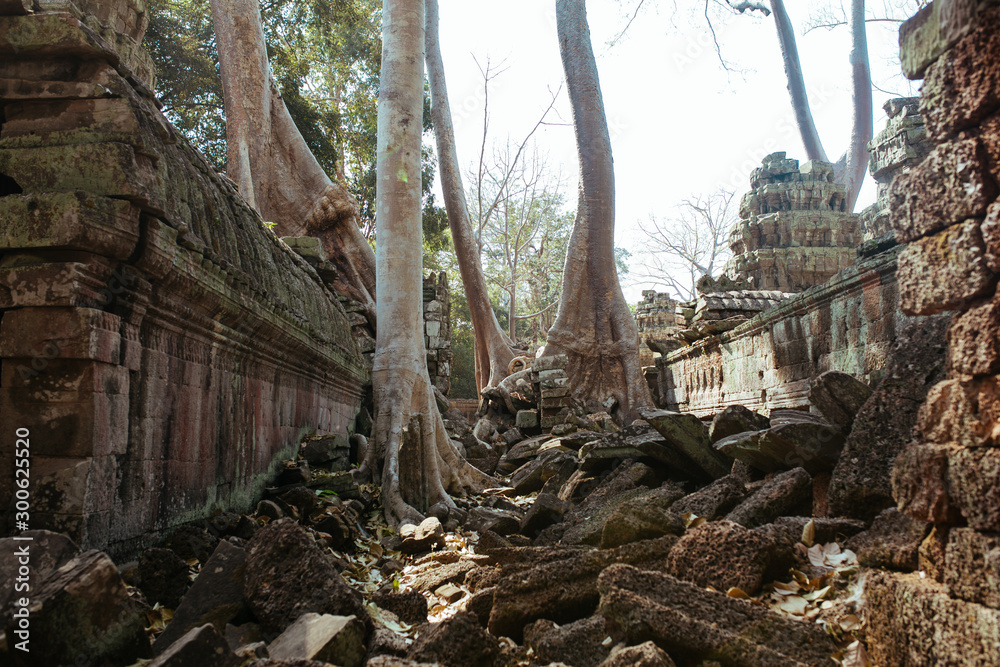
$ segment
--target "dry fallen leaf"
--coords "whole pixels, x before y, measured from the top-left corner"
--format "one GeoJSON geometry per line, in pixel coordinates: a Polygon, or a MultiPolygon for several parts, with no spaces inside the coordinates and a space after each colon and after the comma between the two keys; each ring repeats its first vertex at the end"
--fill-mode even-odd
{"type": "Polygon", "coordinates": [[[787,613],[795,615],[802,615],[806,613],[808,606],[807,600],[800,596],[789,596],[785,597],[781,597],[776,608],[787,613]]]}
{"type": "Polygon", "coordinates": [[[863,644],[859,641],[855,641],[846,648],[843,655],[842,663],[843,667],[869,667],[871,664],[868,658],[866,650],[863,644]]]}
{"type": "Polygon", "coordinates": [[[781,595],[795,595],[800,591],[801,587],[796,583],[792,583],[774,582],[772,585],[775,592],[781,595]]]}
{"type": "Polygon", "coordinates": [[[741,589],[737,587],[732,587],[727,590],[726,595],[730,597],[740,599],[749,600],[753,599],[748,594],[741,589]]]}
{"type": "Polygon", "coordinates": [[[804,527],[802,532],[801,541],[806,547],[811,547],[814,545],[816,528],[814,519],[810,519],[804,527]]]}
{"type": "Polygon", "coordinates": [[[840,619],[838,623],[841,629],[846,632],[850,632],[861,628],[861,621],[859,617],[853,614],[848,614],[840,619]]]}

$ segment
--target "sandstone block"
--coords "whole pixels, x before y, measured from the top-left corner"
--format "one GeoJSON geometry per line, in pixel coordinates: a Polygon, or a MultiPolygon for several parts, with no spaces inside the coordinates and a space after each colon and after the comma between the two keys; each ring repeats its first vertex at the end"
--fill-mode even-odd
{"type": "Polygon", "coordinates": [[[0,240],[0,247],[8,249],[23,248],[59,247],[90,251],[115,259],[125,259],[132,253],[138,240],[139,211],[136,206],[126,201],[88,195],[82,192],[63,192],[14,195],[0,198],[0,218],[5,222],[5,234],[0,240]]]}
{"type": "Polygon", "coordinates": [[[247,608],[244,600],[243,583],[246,570],[246,551],[226,541],[221,541],[211,556],[202,566],[201,571],[175,611],[172,620],[153,644],[154,653],[159,654],[188,631],[208,623],[212,624],[217,630],[224,631],[227,624],[247,608]]]}
{"type": "Polygon", "coordinates": [[[802,513],[807,516],[811,513],[801,511],[810,507],[812,498],[812,478],[803,468],[796,468],[787,472],[777,475],[761,487],[726,516],[727,520],[751,528],[770,523],[782,516],[795,515],[802,513]]]}
{"type": "Polygon", "coordinates": [[[67,562],[35,584],[27,609],[30,620],[30,636],[18,638],[19,622],[14,615],[6,617],[6,635],[11,646],[22,639],[29,639],[29,652],[13,650],[8,654],[12,667],[34,667],[41,664],[51,665],[74,664],[79,655],[90,661],[125,665],[138,658],[149,657],[149,645],[144,631],[145,617],[129,598],[124,584],[114,564],[108,556],[98,551],[87,551],[67,562]]]}
{"type": "MultiPolygon", "coordinates": [[[[39,582],[50,572],[64,565],[79,553],[79,548],[70,538],[62,534],[46,530],[33,530],[20,533],[20,537],[30,537],[30,574],[39,582]]],[[[6,617],[15,599],[22,597],[15,589],[15,580],[21,565],[18,561],[17,550],[25,546],[25,542],[10,537],[0,539],[0,617],[6,617]]]]}
{"type": "Polygon", "coordinates": [[[900,288],[900,308],[908,314],[927,315],[950,310],[961,310],[978,297],[992,293],[996,283],[996,276],[986,265],[985,251],[978,220],[973,219],[946,229],[931,237],[916,240],[905,247],[898,259],[898,277],[900,288]]]}
{"type": "Polygon", "coordinates": [[[710,586],[724,592],[734,586],[753,596],[759,591],[770,564],[770,555],[768,544],[760,535],[737,524],[727,521],[717,521],[703,524],[687,531],[670,552],[666,572],[680,579],[694,583],[703,588],[710,586]]]}
{"type": "Polygon", "coordinates": [[[897,458],[892,474],[893,496],[897,499],[899,511],[921,521],[943,524],[954,523],[960,516],[949,493],[947,477],[948,473],[950,445],[923,444],[915,442],[903,450],[897,458]]]}
{"type": "Polygon", "coordinates": [[[996,186],[989,173],[985,152],[976,138],[940,144],[912,171],[898,176],[890,187],[890,218],[900,242],[909,242],[970,218],[983,216],[996,195],[996,186]]]}
{"type": "Polygon", "coordinates": [[[169,549],[159,548],[151,548],[144,551],[139,560],[139,586],[148,601],[152,604],[159,603],[170,609],[176,609],[181,598],[187,590],[189,583],[187,563],[169,549]]]}
{"type": "Polygon", "coordinates": [[[914,571],[918,569],[918,550],[927,532],[927,523],[916,520],[891,508],[879,513],[870,529],[851,538],[845,545],[858,554],[858,560],[861,565],[874,568],[887,568],[904,571],[914,571]]]}
{"type": "Polygon", "coordinates": [[[672,447],[677,449],[703,470],[710,478],[715,479],[725,476],[729,471],[730,465],[722,455],[715,451],[709,440],[708,431],[703,423],[693,415],[660,410],[640,410],[641,415],[672,447]]]}
{"type": "MultiPolygon", "coordinates": [[[[981,232],[984,240],[986,263],[990,270],[996,273],[1000,273],[1000,202],[994,202],[987,210],[987,214],[981,226],[981,232]]],[[[993,134],[997,137],[998,147],[998,155],[995,163],[1000,169],[1000,123],[993,134]]]]}
{"type": "Polygon", "coordinates": [[[244,595],[249,607],[266,632],[281,632],[304,613],[310,612],[349,616],[368,619],[359,595],[345,584],[333,564],[320,548],[299,525],[288,520],[277,520],[258,530],[248,545],[244,595]]]}
{"type": "Polygon", "coordinates": [[[428,517],[418,525],[406,524],[400,527],[399,536],[403,539],[399,549],[405,553],[414,554],[431,550],[434,546],[443,543],[443,528],[440,520],[435,517],[428,517]]]}
{"type": "Polygon", "coordinates": [[[1000,305],[996,299],[982,305],[976,306],[956,317],[948,332],[948,358],[953,373],[972,375],[997,374],[1000,370],[1000,305]]]}
{"type": "Polygon", "coordinates": [[[408,653],[408,658],[422,662],[436,663],[446,667],[465,667],[472,665],[492,666],[501,652],[497,639],[480,626],[475,615],[467,611],[463,611],[448,619],[432,626],[429,630],[421,634],[412,645],[408,653]]]}
{"type": "Polygon", "coordinates": [[[670,508],[676,496],[671,489],[662,487],[622,503],[609,514],[601,532],[600,547],[604,549],[617,547],[642,540],[658,538],[667,535],[681,535],[684,531],[684,523],[681,517],[670,508]]]}
{"type": "Polygon", "coordinates": [[[605,641],[608,636],[604,617],[594,616],[560,626],[548,620],[540,620],[525,629],[525,643],[533,649],[535,654],[541,662],[550,663],[556,662],[579,667],[595,667],[607,657],[611,648],[610,643],[605,641]]]}
{"type": "Polygon", "coordinates": [[[1000,536],[996,533],[981,533],[969,528],[954,528],[949,530],[942,574],[944,583],[953,597],[981,604],[996,609],[1000,609],[1000,536]]]}
{"type": "Polygon", "coordinates": [[[982,13],[974,30],[945,52],[927,71],[921,93],[921,106],[932,138],[938,143],[954,133],[977,124],[988,115],[1000,107],[1000,68],[995,67],[1000,58],[1000,8],[992,8],[982,13]]]}
{"type": "Polygon", "coordinates": [[[735,476],[731,474],[714,481],[700,490],[688,495],[674,503],[671,508],[676,514],[681,515],[688,513],[711,520],[725,515],[746,498],[747,492],[742,482],[735,476]]]}
{"type": "Polygon", "coordinates": [[[714,417],[709,430],[709,439],[712,444],[726,437],[750,431],[758,431],[768,428],[770,424],[767,418],[742,406],[730,406],[714,417]]]}
{"type": "Polygon", "coordinates": [[[365,664],[367,649],[365,645],[365,624],[353,616],[337,616],[310,612],[302,615],[290,626],[268,645],[268,653],[271,659],[303,659],[334,663],[343,667],[360,667],[365,664]]]}
{"type": "Polygon", "coordinates": [[[962,514],[970,528],[983,531],[1000,532],[1000,449],[989,447],[953,450],[949,452],[947,476],[948,491],[954,505],[962,514]]]}
{"type": "Polygon", "coordinates": [[[964,447],[972,447],[1000,444],[1000,379],[991,376],[973,379],[961,378],[945,380],[933,386],[919,412],[917,428],[923,441],[939,444],[956,443],[964,447]]]}
{"type": "MultiPolygon", "coordinates": [[[[928,318],[906,318],[897,324],[896,338],[890,351],[882,379],[871,397],[858,413],[832,476],[828,492],[829,511],[831,516],[848,516],[869,521],[882,509],[895,506],[896,502],[892,495],[891,473],[896,457],[912,439],[912,432],[927,393],[945,374],[946,333],[952,315],[939,315],[928,318]]],[[[928,400],[928,406],[936,403],[928,400]]]]}
{"type": "Polygon", "coordinates": [[[818,625],[798,622],[718,592],[710,592],[667,575],[619,564],[608,568],[599,578],[600,612],[611,626],[624,634],[629,644],[650,640],[672,654],[685,657],[685,663],[696,664],[703,660],[722,659],[728,664],[750,665],[824,665],[836,649],[833,641],[818,625]]]}
{"type": "Polygon", "coordinates": [[[675,663],[666,652],[661,649],[651,640],[635,646],[619,646],[612,650],[609,656],[597,667],[675,667],[675,663]]]}
{"type": "Polygon", "coordinates": [[[379,607],[395,614],[402,622],[415,625],[427,622],[428,605],[427,600],[420,592],[414,590],[398,591],[392,591],[384,592],[378,591],[372,595],[372,602],[379,607]]]}
{"type": "Polygon", "coordinates": [[[871,662],[878,665],[965,665],[984,667],[1000,664],[1000,611],[949,597],[943,587],[916,574],[899,574],[876,571],[869,577],[866,592],[868,646],[871,662]]]}
{"type": "Polygon", "coordinates": [[[778,424],[766,430],[731,436],[715,443],[714,448],[728,456],[746,463],[761,471],[770,472],[785,470],[794,466],[800,466],[813,474],[834,469],[845,441],[844,434],[840,429],[825,423],[805,422],[778,424]]]}
{"type": "Polygon", "coordinates": [[[846,434],[850,432],[856,415],[873,392],[868,385],[847,373],[833,370],[822,373],[810,383],[809,397],[811,405],[818,409],[825,419],[846,434]]]}
{"type": "Polygon", "coordinates": [[[507,636],[520,641],[525,625],[542,618],[561,624],[589,616],[596,608],[599,598],[597,586],[598,575],[612,563],[623,562],[646,568],[663,569],[668,552],[678,539],[672,535],[654,540],[643,541],[610,550],[570,553],[563,552],[550,562],[543,562],[528,569],[515,571],[501,579],[494,592],[494,602],[489,621],[489,629],[495,636],[507,636]]]}
{"type": "Polygon", "coordinates": [[[148,664],[152,667],[200,667],[208,665],[215,667],[237,667],[242,662],[232,651],[225,640],[212,624],[206,624],[189,631],[148,664]]]}

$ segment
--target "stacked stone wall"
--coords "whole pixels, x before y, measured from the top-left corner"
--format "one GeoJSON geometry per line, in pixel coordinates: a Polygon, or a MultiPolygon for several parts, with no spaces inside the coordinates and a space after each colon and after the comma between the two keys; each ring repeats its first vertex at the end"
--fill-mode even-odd
{"type": "Polygon", "coordinates": [[[955,310],[948,334],[948,377],[932,388],[919,413],[914,442],[898,457],[893,473],[893,491],[900,510],[932,526],[920,552],[924,578],[879,574],[868,587],[870,649],[875,664],[1000,664],[1000,539],[1000,294],[996,291],[1000,270],[1000,7],[997,2],[936,1],[901,28],[901,57],[907,76],[923,79],[920,107],[934,148],[922,163],[897,179],[891,189],[891,223],[899,240],[908,244],[900,255],[898,276],[902,311],[916,316],[955,310]]]}
{"type": "MultiPolygon", "coordinates": [[[[50,2],[30,13],[4,2],[0,25],[0,432],[31,431],[31,527],[64,531],[83,545],[118,552],[132,551],[177,524],[222,508],[247,509],[282,456],[291,455],[304,432],[347,433],[352,427],[369,373],[356,344],[342,303],[316,270],[274,235],[240,197],[231,181],[216,173],[162,116],[149,90],[152,71],[139,46],[145,22],[142,2],[50,2]]],[[[14,438],[0,439],[0,470],[11,470],[14,438]]],[[[0,507],[7,509],[12,498],[12,474],[0,477],[0,507]]]]}
{"type": "Polygon", "coordinates": [[[759,314],[732,331],[705,338],[656,360],[660,406],[708,418],[735,404],[765,413],[778,408],[807,407],[810,380],[826,370],[841,370],[872,384],[878,381],[896,332],[898,295],[895,274],[898,249],[891,249],[841,272],[825,285],[808,289],[759,314]]]}
{"type": "Polygon", "coordinates": [[[730,279],[746,285],[750,289],[795,292],[824,283],[839,271],[854,263],[858,216],[845,210],[845,186],[833,182],[833,164],[811,160],[800,166],[797,160],[787,159],[783,151],[765,156],[761,166],[751,173],[751,191],[742,198],[739,210],[740,219],[730,232],[730,246],[734,256],[727,264],[726,272],[730,279]]]}
{"type": "Polygon", "coordinates": [[[450,294],[446,272],[432,273],[424,278],[423,287],[423,303],[425,344],[427,352],[428,371],[432,384],[446,396],[450,393],[450,383],[452,356],[451,343],[450,294]]]}
{"type": "Polygon", "coordinates": [[[643,300],[637,304],[635,318],[639,335],[639,357],[641,366],[645,367],[654,365],[654,352],[645,344],[650,340],[669,338],[678,330],[676,312],[678,302],[672,299],[665,293],[659,293],[653,290],[644,290],[642,294],[643,300]]]}

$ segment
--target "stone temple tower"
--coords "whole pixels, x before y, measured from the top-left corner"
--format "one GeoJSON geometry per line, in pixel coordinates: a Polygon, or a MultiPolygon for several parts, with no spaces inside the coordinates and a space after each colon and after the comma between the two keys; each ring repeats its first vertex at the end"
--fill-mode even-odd
{"type": "Polygon", "coordinates": [[[833,164],[811,160],[800,166],[797,160],[786,159],[785,152],[777,152],[764,157],[762,166],[751,173],[751,191],[742,198],[739,213],[740,219],[730,232],[730,247],[735,255],[726,266],[726,274],[734,281],[745,280],[750,289],[795,292],[824,283],[839,271],[852,265],[855,259],[856,234],[859,216],[845,211],[845,186],[833,182],[833,164]]]}

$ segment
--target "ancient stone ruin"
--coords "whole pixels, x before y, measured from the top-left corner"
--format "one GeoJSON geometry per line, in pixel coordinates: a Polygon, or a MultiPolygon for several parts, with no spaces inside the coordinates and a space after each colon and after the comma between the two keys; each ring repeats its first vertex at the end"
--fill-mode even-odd
{"type": "MultiPolygon", "coordinates": [[[[4,228],[0,274],[0,351],[4,367],[0,422],[6,433],[25,427],[32,432],[35,519],[85,545],[116,551],[131,549],[187,519],[208,514],[217,505],[248,509],[263,490],[265,472],[308,431],[351,431],[369,373],[350,331],[347,312],[318,271],[275,236],[235,191],[164,118],[150,92],[152,66],[139,46],[146,23],[142,6],[131,2],[86,2],[45,3],[44,10],[28,12],[8,2],[0,34],[3,122],[0,132],[0,215],[4,228]]],[[[13,477],[2,476],[0,505],[11,502],[13,477]]],[[[13,449],[6,442],[0,450],[0,465],[10,470],[13,449]]]]}
{"type": "Polygon", "coordinates": [[[726,277],[700,281],[698,299],[682,305],[649,291],[637,312],[659,406],[625,425],[613,398],[591,413],[572,400],[565,355],[516,357],[505,380],[484,392],[474,419],[450,407],[450,295],[444,274],[425,277],[423,317],[428,366],[449,437],[468,462],[497,480],[497,488],[429,508],[425,520],[391,528],[382,521],[377,486],[359,484],[350,471],[365,452],[372,419],[367,391],[375,333],[363,307],[336,292],[337,272],[317,238],[277,236],[162,116],[150,91],[152,68],[141,48],[145,6],[133,0],[0,2],[0,432],[31,432],[31,529],[17,527],[13,442],[0,440],[0,501],[6,509],[0,545],[0,664],[183,667],[387,667],[708,665],[1000,665],[1000,445],[998,438],[1000,227],[1000,3],[937,0],[901,27],[902,62],[908,76],[924,79],[921,97],[887,103],[888,125],[870,145],[880,199],[859,217],[845,213],[828,164],[797,162],[775,152],[755,172],[732,238],[737,255],[726,277]],[[27,576],[17,559],[25,541],[32,545],[27,576]],[[28,617],[32,652],[17,649],[28,617]],[[22,575],[31,579],[27,593],[13,587],[22,575]]]}
{"type": "Polygon", "coordinates": [[[797,160],[787,159],[783,151],[766,156],[761,166],[751,173],[751,191],[742,198],[739,210],[740,220],[730,233],[730,246],[734,256],[727,265],[726,272],[731,279],[744,280],[752,289],[795,292],[824,283],[839,271],[854,264],[857,216],[845,211],[844,186],[833,182],[833,164],[816,161],[807,162],[800,167],[797,160]]]}

